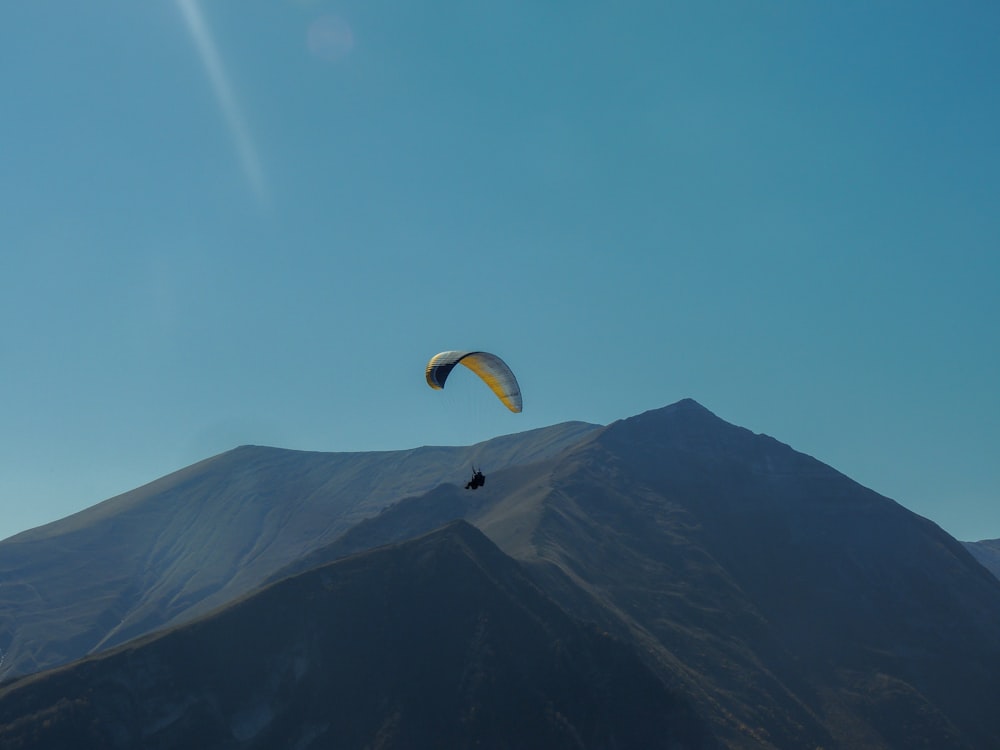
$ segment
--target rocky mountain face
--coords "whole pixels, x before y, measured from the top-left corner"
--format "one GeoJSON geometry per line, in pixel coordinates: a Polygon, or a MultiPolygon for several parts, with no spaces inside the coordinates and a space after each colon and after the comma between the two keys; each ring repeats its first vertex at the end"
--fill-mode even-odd
{"type": "MultiPolygon", "coordinates": [[[[488,474],[486,487],[471,493],[450,482],[430,481],[417,492],[399,486],[395,503],[387,493],[348,520],[318,508],[309,525],[291,521],[306,505],[288,509],[289,519],[272,527],[300,529],[297,555],[274,556],[254,573],[258,580],[302,580],[331,564],[383,544],[397,545],[462,517],[486,535],[549,603],[637,654],[675,700],[669,713],[678,748],[716,743],[728,748],[1000,748],[1000,744],[1000,583],[965,548],[930,522],[777,440],[728,424],[693,401],[687,400],[597,429],[583,429],[488,474]]],[[[368,734],[371,747],[424,747],[408,743],[411,727],[400,735],[368,734]]],[[[218,542],[236,537],[252,549],[253,532],[219,533],[218,542]]],[[[213,701],[196,697],[181,713],[204,711],[213,701]]],[[[203,503],[214,505],[230,484],[221,480],[215,495],[200,494],[203,503]]],[[[418,651],[432,643],[426,633],[407,643],[418,651]]],[[[611,747],[591,735],[575,747],[611,747]]],[[[11,709],[0,723],[16,723],[25,710],[11,709]]],[[[613,684],[619,678],[597,671],[594,678],[613,684]]],[[[485,742],[493,735],[481,725],[477,738],[485,742]]],[[[392,589],[386,607],[404,592],[392,589]]],[[[278,680],[256,672],[252,680],[278,680]]]]}
{"type": "Polygon", "coordinates": [[[426,491],[444,482],[464,481],[472,461],[491,470],[536,460],[560,451],[597,427],[583,423],[567,423],[462,448],[428,447],[405,451],[365,453],[315,453],[248,446],[211,458],[67,518],[0,541],[0,680],[54,666],[196,616],[253,590],[282,567],[340,536],[343,532],[401,498],[426,491]]]}
{"type": "Polygon", "coordinates": [[[698,748],[711,743],[686,699],[668,690],[630,647],[567,616],[514,562],[468,524],[458,522],[417,540],[352,557],[284,580],[210,616],[67,666],[22,679],[0,690],[0,744],[5,748],[254,748],[395,748],[698,748]]]}

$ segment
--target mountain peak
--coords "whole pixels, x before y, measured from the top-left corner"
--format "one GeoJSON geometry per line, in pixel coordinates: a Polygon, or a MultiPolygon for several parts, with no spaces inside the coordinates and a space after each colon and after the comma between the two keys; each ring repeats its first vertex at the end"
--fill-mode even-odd
{"type": "Polygon", "coordinates": [[[643,412],[633,416],[618,420],[614,424],[638,424],[681,420],[709,420],[719,423],[728,424],[707,408],[693,398],[687,397],[668,405],[643,412]]]}
{"type": "Polygon", "coordinates": [[[711,413],[708,409],[691,397],[685,397],[672,404],[662,407],[661,411],[685,409],[699,409],[711,413]]]}
{"type": "Polygon", "coordinates": [[[651,441],[662,446],[665,442],[672,443],[679,439],[689,446],[697,438],[718,437],[724,434],[739,434],[744,437],[755,436],[749,430],[730,424],[692,398],[685,398],[674,403],[614,422],[606,428],[605,435],[613,439],[623,439],[642,442],[651,441]]]}

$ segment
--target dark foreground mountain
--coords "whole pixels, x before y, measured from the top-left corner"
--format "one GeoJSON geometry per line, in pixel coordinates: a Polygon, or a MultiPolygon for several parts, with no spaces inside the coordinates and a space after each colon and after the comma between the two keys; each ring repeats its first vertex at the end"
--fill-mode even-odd
{"type": "Polygon", "coordinates": [[[0,746],[7,748],[300,748],[590,748],[698,748],[709,742],[685,699],[672,694],[625,644],[571,619],[523,573],[522,569],[471,526],[460,522],[411,542],[362,554],[282,581],[205,618],[64,667],[22,679],[0,690],[0,746]]]}
{"type": "Polygon", "coordinates": [[[728,424],[691,400],[613,424],[584,438],[573,449],[544,462],[495,474],[475,498],[463,506],[460,492],[446,486],[407,500],[352,528],[334,544],[312,554],[312,564],[439,524],[452,512],[461,512],[511,555],[527,564],[538,582],[572,612],[638,644],[667,681],[693,698],[719,738],[734,748],[997,748],[1000,740],[1000,584],[958,543],[935,525],[776,440],[728,424]]]}
{"type": "Polygon", "coordinates": [[[985,540],[977,542],[965,542],[964,545],[969,551],[979,562],[996,576],[1000,579],[1000,539],[994,540],[985,540]]]}
{"type": "Polygon", "coordinates": [[[69,517],[0,542],[0,680],[63,663],[192,618],[253,590],[280,568],[337,537],[359,521],[407,495],[423,492],[444,482],[464,481],[471,462],[492,470],[533,461],[557,453],[597,427],[577,422],[506,436],[467,448],[427,447],[404,451],[361,453],[317,453],[248,446],[211,458],[69,517]]]}

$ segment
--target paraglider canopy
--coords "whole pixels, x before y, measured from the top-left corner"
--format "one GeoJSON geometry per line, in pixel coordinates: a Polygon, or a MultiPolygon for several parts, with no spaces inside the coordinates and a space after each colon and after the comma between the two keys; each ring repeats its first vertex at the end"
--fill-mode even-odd
{"type": "Polygon", "coordinates": [[[432,357],[426,368],[426,379],[429,387],[442,390],[449,375],[456,365],[461,364],[474,372],[493,392],[510,411],[517,413],[522,412],[522,399],[520,389],[514,374],[502,359],[491,353],[479,351],[444,351],[432,357]]]}

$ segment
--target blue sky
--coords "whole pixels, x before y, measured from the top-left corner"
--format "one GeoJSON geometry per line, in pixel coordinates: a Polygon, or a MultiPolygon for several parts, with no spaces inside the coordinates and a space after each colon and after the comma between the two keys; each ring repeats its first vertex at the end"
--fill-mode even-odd
{"type": "Polygon", "coordinates": [[[697,2],[552,3],[223,0],[102,0],[62,3],[38,1],[0,8],[0,403],[0,538],[65,515],[245,442],[328,451],[400,449],[426,444],[464,444],[569,419],[606,423],[691,396],[728,421],[788,442],[968,540],[1000,537],[1000,108],[1000,8],[990,2],[697,2]],[[453,378],[444,393],[427,389],[422,368],[431,354],[455,348],[482,348],[503,355],[522,381],[524,413],[512,415],[470,379],[453,378]]]}

